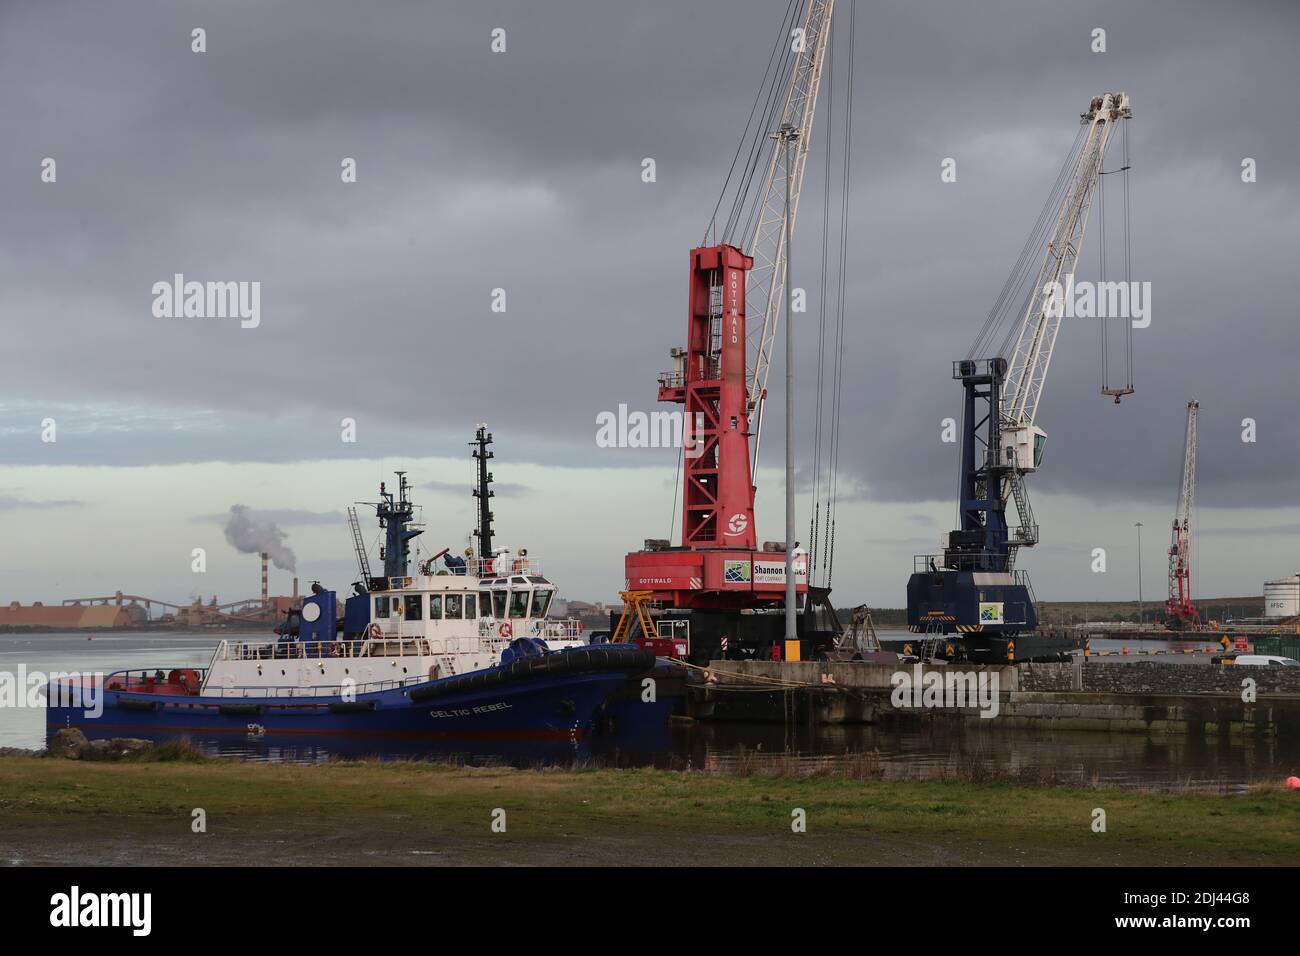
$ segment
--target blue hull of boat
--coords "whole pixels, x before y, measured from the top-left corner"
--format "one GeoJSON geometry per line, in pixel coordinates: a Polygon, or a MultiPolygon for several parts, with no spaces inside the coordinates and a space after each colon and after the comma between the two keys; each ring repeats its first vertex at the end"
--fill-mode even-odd
{"type": "Polygon", "coordinates": [[[98,715],[80,706],[57,706],[58,695],[51,692],[47,715],[47,736],[67,727],[79,728],[90,739],[129,736],[160,739],[197,735],[356,737],[551,740],[578,739],[585,735],[607,696],[648,665],[644,653],[604,654],[587,664],[565,651],[541,658],[548,666],[520,662],[473,673],[355,695],[354,700],[333,696],[289,696],[285,687],[278,694],[262,693],[187,696],[104,689],[98,715]]]}

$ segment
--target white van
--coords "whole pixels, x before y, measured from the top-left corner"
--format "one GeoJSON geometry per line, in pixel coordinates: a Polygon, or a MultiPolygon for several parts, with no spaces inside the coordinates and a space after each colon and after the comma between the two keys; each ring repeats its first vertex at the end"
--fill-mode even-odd
{"type": "Polygon", "coordinates": [[[1271,666],[1300,667],[1300,661],[1279,655],[1240,655],[1227,662],[1238,665],[1251,666],[1271,666]]]}

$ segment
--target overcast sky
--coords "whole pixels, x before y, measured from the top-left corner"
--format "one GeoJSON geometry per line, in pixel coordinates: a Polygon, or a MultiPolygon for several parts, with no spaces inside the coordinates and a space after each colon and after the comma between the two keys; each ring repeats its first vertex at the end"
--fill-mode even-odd
{"type": "MultiPolygon", "coordinates": [[[[540,555],[566,595],[611,600],[621,585],[623,552],[670,531],[676,452],[597,448],[596,415],[619,407],[655,410],[655,379],[685,335],[687,252],[703,235],[787,6],[782,0],[420,3],[416,2],[0,2],[0,318],[6,331],[0,391],[0,600],[48,600],[123,590],[168,598],[256,593],[256,563],[225,544],[219,519],[236,503],[277,517],[298,555],[300,576],[342,588],[355,576],[343,511],[396,467],[411,470],[433,548],[462,545],[472,522],[468,441],[486,420],[497,437],[498,537],[540,555]],[[174,276],[261,283],[261,322],[155,317],[151,287],[174,276]],[[210,553],[202,579],[189,567],[194,546],[210,553]],[[191,51],[193,28],[206,29],[206,53],[191,51]],[[356,442],[341,441],[341,419],[356,420],[356,442]],[[340,177],[344,157],[357,160],[357,182],[340,177]],[[505,29],[506,52],[490,50],[492,29],[505,29]],[[641,181],[645,157],[656,160],[656,182],[641,181]],[[506,312],[491,311],[495,288],[506,289],[506,312]],[[56,160],[56,182],[41,181],[44,159],[56,160]],[[42,441],[43,419],[56,421],[57,441],[42,441]]],[[[1036,217],[1093,95],[1120,88],[1132,96],[1132,270],[1152,285],[1152,326],[1134,332],[1137,393],[1118,407],[1102,397],[1098,326],[1066,321],[1037,419],[1050,436],[1044,467],[1030,482],[1044,543],[1021,560],[1045,600],[1136,597],[1135,522],[1144,522],[1144,597],[1161,598],[1187,400],[1201,401],[1198,576],[1201,594],[1260,594],[1262,581],[1300,568],[1300,417],[1296,413],[1300,125],[1294,121],[1300,5],[1289,2],[860,2],[857,13],[844,401],[835,593],[841,602],[901,606],[913,552],[933,551],[953,520],[957,448],[940,440],[941,421],[961,408],[949,362],[965,355],[1036,217]],[[1092,548],[1108,549],[1106,574],[1090,571],[1092,548]],[[957,159],[957,182],[940,182],[943,158],[957,159]],[[1257,421],[1258,441],[1242,442],[1242,419],[1257,421]],[[1257,162],[1258,182],[1241,182],[1245,157],[1257,162]],[[1106,53],[1090,50],[1096,27],[1106,29],[1106,53]]],[[[795,359],[801,462],[812,448],[824,144],[818,128],[795,241],[794,284],[810,289],[795,359]]],[[[759,492],[759,539],[781,539],[781,409],[768,416],[759,492]]],[[[841,135],[849,0],[838,0],[835,111],[818,114],[841,135]]],[[[1089,241],[1079,273],[1096,276],[1095,242],[1089,241]]]]}

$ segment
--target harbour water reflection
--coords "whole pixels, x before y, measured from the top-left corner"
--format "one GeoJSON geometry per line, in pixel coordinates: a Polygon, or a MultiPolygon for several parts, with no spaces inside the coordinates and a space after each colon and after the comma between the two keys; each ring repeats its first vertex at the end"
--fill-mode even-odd
{"type": "MultiPolygon", "coordinates": [[[[971,782],[1004,779],[1148,789],[1230,792],[1260,781],[1276,781],[1300,772],[1300,743],[1289,740],[1198,740],[1172,735],[1000,729],[993,725],[937,722],[924,728],[903,730],[873,724],[792,728],[777,724],[701,723],[655,729],[632,739],[517,744],[500,742],[340,740],[229,738],[193,741],[208,753],[240,759],[314,762],[340,757],[437,758],[483,763],[586,765],[591,764],[641,765],[738,773],[842,773],[849,776],[895,779],[948,779],[971,782]]],[[[125,668],[205,666],[217,635],[172,632],[96,635],[89,641],[84,634],[0,635],[0,672],[107,671],[125,668]]],[[[0,747],[41,748],[45,741],[44,714],[40,708],[0,706],[0,747]]]]}

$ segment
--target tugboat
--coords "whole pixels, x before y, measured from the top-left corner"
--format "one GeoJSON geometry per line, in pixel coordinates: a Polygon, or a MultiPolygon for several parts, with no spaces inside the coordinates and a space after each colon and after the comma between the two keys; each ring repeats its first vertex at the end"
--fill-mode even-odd
{"type": "Polygon", "coordinates": [[[492,549],[486,447],[492,437],[478,429],[480,521],[478,557],[450,555],[446,548],[409,573],[409,542],[424,530],[411,527],[414,509],[405,472],[399,472],[396,494],[380,485],[380,501],[373,504],[385,537],[383,576],[372,576],[355,509],[348,512],[362,575],[340,611],[336,593],[314,584],[313,591],[276,631],[276,640],[253,642],[222,640],[206,668],[114,672],[85,687],[77,678],[54,682],[47,696],[47,735],[75,726],[92,739],[126,736],[173,737],[186,734],[273,737],[292,735],[478,739],[577,740],[585,736],[610,693],[656,665],[654,652],[628,644],[587,645],[577,622],[547,619],[555,588],[532,555],[492,549]]]}

